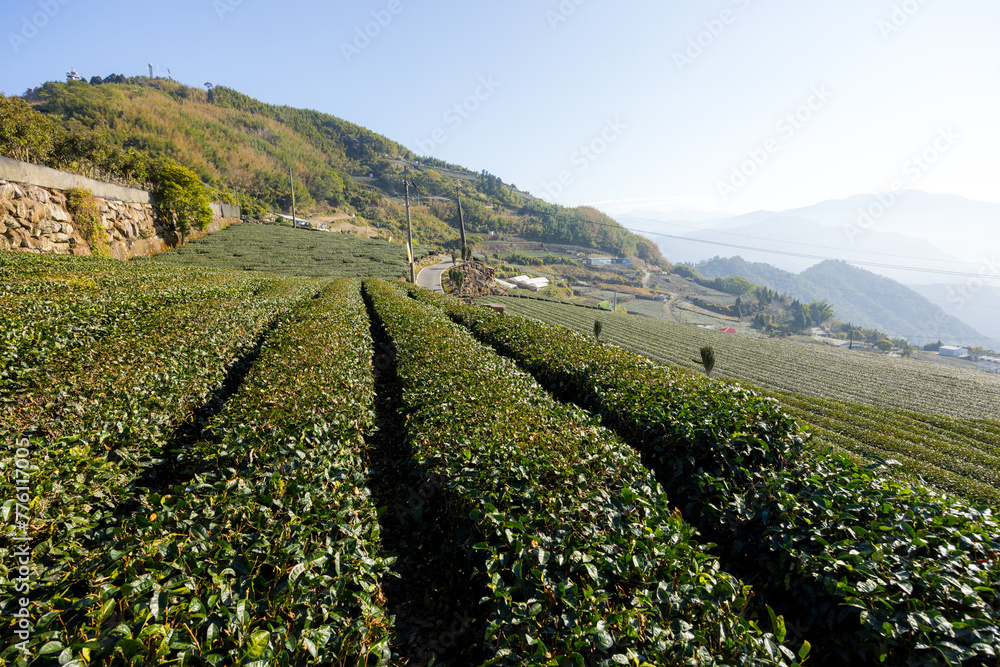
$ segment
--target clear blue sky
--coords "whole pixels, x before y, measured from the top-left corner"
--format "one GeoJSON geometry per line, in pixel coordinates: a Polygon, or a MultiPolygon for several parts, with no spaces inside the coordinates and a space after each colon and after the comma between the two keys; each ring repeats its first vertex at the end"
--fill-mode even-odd
{"type": "Polygon", "coordinates": [[[994,0],[715,0],[710,2],[573,0],[478,2],[399,0],[275,3],[262,0],[101,0],[5,0],[0,35],[0,91],[15,95],[76,68],[83,76],[149,73],[146,63],[188,85],[224,84],[267,102],[318,109],[366,126],[422,153],[492,173],[540,196],[568,205],[598,202],[603,210],[691,208],[737,212],[788,208],[861,193],[884,191],[897,181],[910,188],[1000,202],[1000,4],[994,0]]]}

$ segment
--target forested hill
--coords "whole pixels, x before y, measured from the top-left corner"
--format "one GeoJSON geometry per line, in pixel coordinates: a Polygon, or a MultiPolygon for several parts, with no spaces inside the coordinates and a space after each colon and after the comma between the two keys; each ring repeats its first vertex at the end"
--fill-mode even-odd
{"type": "Polygon", "coordinates": [[[876,329],[921,344],[941,340],[947,344],[1000,349],[1000,342],[994,341],[954,317],[947,315],[942,309],[911,289],[895,281],[839,261],[824,261],[796,275],[763,263],[748,263],[739,256],[730,258],[714,258],[697,265],[698,271],[710,278],[740,276],[754,283],[785,293],[803,301],[828,300],[840,319],[867,328],[876,329]]]}
{"type": "MultiPolygon", "coordinates": [[[[421,158],[393,140],[326,113],[268,104],[223,86],[191,87],[169,79],[112,75],[87,81],[50,82],[22,96],[49,123],[39,135],[60,134],[28,150],[0,131],[0,154],[103,178],[130,181],[142,187],[145,174],[137,159],[170,159],[193,171],[205,185],[217,189],[216,198],[237,200],[245,206],[285,212],[290,209],[289,171],[295,176],[297,209],[307,214],[348,213],[401,234],[406,226],[401,202],[404,167],[408,167],[416,199],[414,233],[422,243],[455,243],[456,206],[448,200],[461,193],[469,231],[511,233],[542,242],[570,243],[621,256],[635,256],[667,266],[655,244],[624,229],[611,218],[590,209],[572,209],[546,204],[522,193],[486,171],[477,172],[430,158],[421,158]]],[[[0,118],[6,125],[31,126],[26,121],[16,98],[0,98],[0,118]]]]}

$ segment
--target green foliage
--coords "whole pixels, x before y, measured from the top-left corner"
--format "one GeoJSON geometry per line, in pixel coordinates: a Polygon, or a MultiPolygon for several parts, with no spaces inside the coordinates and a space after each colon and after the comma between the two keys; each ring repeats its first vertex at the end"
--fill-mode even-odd
{"type": "Polygon", "coordinates": [[[714,349],[710,346],[703,346],[700,350],[701,365],[704,367],[706,376],[710,377],[712,371],[715,365],[715,356],[714,349]]]}
{"type": "Polygon", "coordinates": [[[152,176],[155,188],[155,202],[160,215],[171,224],[176,233],[183,239],[193,228],[205,231],[212,221],[212,214],[208,192],[195,174],[185,167],[175,164],[163,163],[158,165],[152,176]]]}
{"type": "MultiPolygon", "coordinates": [[[[866,329],[877,330],[922,344],[928,343],[928,323],[934,323],[933,336],[955,341],[981,339],[983,335],[954,317],[945,314],[942,309],[913,290],[895,281],[839,261],[823,261],[798,274],[783,271],[767,264],[746,262],[740,257],[718,258],[699,264],[698,269],[707,276],[741,276],[757,284],[789,294],[804,302],[829,302],[835,310],[836,317],[866,329]]],[[[811,314],[812,321],[818,323],[828,319],[811,314]]]]}
{"type": "Polygon", "coordinates": [[[89,245],[93,255],[99,257],[110,257],[110,250],[107,243],[107,238],[101,222],[99,209],[95,198],[89,189],[72,188],[66,191],[67,205],[68,210],[74,217],[74,222],[89,245]]]}
{"type": "Polygon", "coordinates": [[[14,159],[28,162],[41,163],[47,159],[53,148],[54,139],[58,136],[56,130],[57,126],[52,120],[33,110],[28,103],[21,99],[0,95],[0,155],[14,159]]]}
{"type": "MultiPolygon", "coordinates": [[[[188,659],[194,655],[270,655],[286,650],[278,640],[293,628],[256,612],[268,599],[282,617],[335,605],[307,596],[296,611],[279,590],[296,561],[284,563],[271,548],[295,549],[293,541],[262,539],[262,520],[292,525],[316,513],[295,505],[303,495],[294,490],[301,477],[273,476],[276,462],[259,449],[246,448],[241,463],[230,457],[220,466],[218,441],[199,442],[200,425],[227,384],[275,319],[316,290],[310,282],[161,267],[149,262],[118,262],[89,258],[33,256],[10,252],[0,258],[0,358],[0,439],[29,438],[33,497],[30,524],[34,631],[29,641],[29,661],[45,661],[38,655],[59,652],[65,661],[108,663],[122,651],[147,664],[188,659]],[[279,505],[260,495],[268,478],[289,485],[284,504],[300,515],[284,521],[279,505]],[[233,470],[259,470],[257,479],[233,470]]],[[[14,598],[14,581],[4,565],[0,594],[5,606],[14,598]]],[[[12,665],[19,656],[12,642],[5,642],[1,659],[12,665]]],[[[11,505],[2,511],[5,535],[13,532],[11,505]]],[[[0,635],[11,638],[11,616],[5,608],[0,635]]],[[[365,367],[354,360],[328,364],[327,368],[365,367]]],[[[359,623],[367,616],[348,604],[359,623]]],[[[329,530],[326,524],[311,529],[321,535],[329,530]]],[[[295,441],[306,432],[295,425],[295,441]]]]}
{"type": "Polygon", "coordinates": [[[480,173],[475,187],[481,192],[493,198],[502,204],[513,209],[523,204],[523,198],[519,195],[513,192],[510,186],[505,185],[501,179],[484,170],[480,173]]]}
{"type": "MultiPolygon", "coordinates": [[[[206,91],[163,79],[110,75],[95,86],[82,82],[51,82],[29,93],[30,100],[48,116],[32,116],[31,123],[47,123],[54,132],[35,131],[31,160],[91,176],[147,188],[158,161],[171,160],[191,170],[204,184],[226,194],[238,190],[241,204],[252,215],[261,208],[290,210],[289,168],[295,177],[299,210],[352,206],[358,215],[400,236],[405,216],[393,200],[400,192],[401,159],[414,167],[411,178],[420,193],[449,197],[461,191],[468,231],[482,233],[494,231],[586,246],[667,266],[655,244],[624,229],[612,219],[590,208],[568,209],[535,201],[522,210],[522,196],[487,171],[479,174],[432,159],[417,161],[407,148],[362,127],[316,111],[267,104],[220,85],[206,91]]],[[[415,240],[440,245],[455,241],[454,203],[433,201],[413,207],[415,240]]],[[[9,151],[22,150],[9,140],[9,151]]]]}
{"type": "MultiPolygon", "coordinates": [[[[922,364],[899,364],[878,355],[861,355],[823,346],[796,344],[748,336],[729,336],[685,325],[639,317],[616,317],[607,341],[663,362],[700,370],[700,362],[692,359],[691,349],[710,344],[721,354],[717,373],[748,386],[765,387],[768,394],[779,399],[784,409],[823,443],[863,460],[872,457],[891,458],[901,463],[896,474],[922,478],[939,489],[983,503],[1000,504],[995,471],[1000,468],[1000,423],[996,419],[995,405],[1000,403],[1000,387],[990,375],[974,371],[937,367],[931,375],[922,364]],[[955,390],[942,393],[942,381],[955,390]]],[[[504,298],[508,311],[568,327],[590,337],[593,315],[589,309],[531,298],[504,298]]]]}
{"type": "Polygon", "coordinates": [[[792,618],[808,621],[810,643],[842,664],[881,662],[935,665],[942,654],[949,663],[989,661],[1000,648],[1000,608],[1000,565],[993,556],[1000,547],[1000,526],[989,511],[932,493],[925,486],[892,481],[881,464],[862,469],[843,456],[800,455],[796,425],[778,409],[734,384],[696,393],[697,383],[617,348],[598,346],[584,337],[521,319],[435,300],[481,339],[511,357],[558,394],[602,416],[602,421],[635,446],[691,522],[720,547],[724,565],[749,573],[765,571],[758,591],[764,601],[779,600],[792,618]]]}
{"type": "MultiPolygon", "coordinates": [[[[183,266],[243,270],[295,276],[332,277],[374,277],[390,279],[409,275],[405,244],[306,229],[293,229],[285,223],[281,225],[241,223],[154,256],[152,262],[183,266]]],[[[417,261],[431,253],[431,248],[415,245],[414,254],[417,261]]]]}
{"type": "Polygon", "coordinates": [[[698,284],[725,293],[739,296],[749,292],[758,286],[739,276],[722,278],[708,278],[702,275],[694,266],[679,264],[672,268],[673,273],[689,279],[698,284]]]}
{"type": "Polygon", "coordinates": [[[600,341],[601,335],[603,328],[603,324],[601,320],[597,319],[598,320],[594,320],[593,329],[595,339],[600,341]]]}
{"type": "Polygon", "coordinates": [[[815,300],[809,304],[809,308],[810,314],[814,322],[818,324],[832,320],[835,316],[832,305],[830,304],[825,300],[819,301],[815,300]]]}
{"type": "Polygon", "coordinates": [[[477,572],[473,586],[485,585],[483,645],[490,665],[557,664],[680,664],[690,661],[725,664],[779,664],[795,656],[773,636],[765,635],[740,615],[750,591],[724,572],[707,553],[692,543],[693,530],[667,507],[667,498],[633,452],[584,413],[558,403],[510,363],[477,343],[438,311],[415,302],[385,283],[365,282],[375,309],[396,351],[407,437],[424,479],[434,479],[431,502],[448,503],[451,514],[470,518],[474,526],[457,526],[448,546],[457,557],[472,553],[477,572]]]}
{"type": "Polygon", "coordinates": [[[878,340],[875,344],[878,349],[883,352],[888,352],[892,350],[894,346],[892,342],[887,340],[878,340]]]}
{"type": "Polygon", "coordinates": [[[464,272],[459,267],[451,267],[448,273],[449,278],[461,294],[461,292],[464,284],[465,276],[464,272]]]}

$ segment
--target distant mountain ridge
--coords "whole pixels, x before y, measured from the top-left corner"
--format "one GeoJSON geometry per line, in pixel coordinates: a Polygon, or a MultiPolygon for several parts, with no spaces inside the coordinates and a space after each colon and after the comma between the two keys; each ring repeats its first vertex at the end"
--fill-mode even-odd
{"type": "Polygon", "coordinates": [[[989,251],[1000,247],[1000,203],[980,202],[957,196],[913,191],[901,192],[859,195],[784,211],[759,211],[740,215],[718,216],[708,219],[686,211],[665,212],[635,211],[615,217],[625,226],[648,233],[671,261],[695,263],[722,254],[739,255],[748,261],[765,263],[796,273],[826,258],[843,259],[906,284],[931,284],[951,281],[947,274],[936,274],[925,269],[974,273],[995,257],[989,251]],[[905,270],[901,267],[919,267],[922,271],[905,270]]]}
{"type": "Polygon", "coordinates": [[[802,301],[828,300],[840,320],[867,328],[877,329],[893,336],[905,338],[920,345],[939,340],[950,344],[1000,350],[1000,342],[990,338],[946,312],[909,287],[887,278],[839,261],[824,261],[798,274],[791,273],[764,263],[751,263],[738,256],[730,258],[715,258],[695,265],[700,273],[711,278],[742,277],[752,282],[790,295],[802,301]]]}

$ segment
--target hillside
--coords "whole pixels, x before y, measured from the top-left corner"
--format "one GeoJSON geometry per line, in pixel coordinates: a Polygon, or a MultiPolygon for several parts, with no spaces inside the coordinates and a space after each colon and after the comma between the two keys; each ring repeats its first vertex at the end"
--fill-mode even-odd
{"type": "MultiPolygon", "coordinates": [[[[325,113],[263,103],[226,87],[193,88],[168,79],[112,75],[87,82],[51,82],[27,92],[25,99],[46,118],[41,134],[52,135],[38,142],[36,151],[19,151],[19,138],[0,133],[0,154],[99,177],[145,184],[145,170],[134,166],[139,155],[152,160],[168,158],[192,170],[218,199],[241,204],[250,211],[290,211],[289,172],[295,178],[297,212],[304,216],[343,213],[356,214],[359,223],[387,229],[397,238],[405,234],[404,169],[409,171],[414,240],[455,249],[459,247],[456,196],[461,194],[466,228],[472,234],[505,233],[534,241],[571,243],[593,249],[596,253],[640,258],[667,266],[654,243],[625,229],[608,216],[589,208],[573,209],[547,204],[515,189],[486,170],[478,172],[430,158],[420,158],[401,145],[368,129],[325,113]]],[[[10,103],[17,98],[2,98],[0,120],[13,125],[9,118],[23,112],[10,103]]]]}
{"type": "Polygon", "coordinates": [[[941,306],[943,310],[969,324],[993,339],[1000,339],[1000,285],[995,281],[989,282],[969,281],[965,283],[947,283],[924,285],[911,285],[912,289],[941,306]]]}
{"type": "Polygon", "coordinates": [[[839,320],[872,329],[876,329],[921,345],[939,340],[947,343],[1000,350],[1000,342],[991,339],[941,309],[913,290],[897,282],[842,262],[824,261],[798,274],[791,273],[763,263],[749,263],[738,257],[717,258],[697,264],[698,271],[709,277],[742,277],[754,283],[788,294],[803,301],[826,300],[831,304],[839,320]]]}

